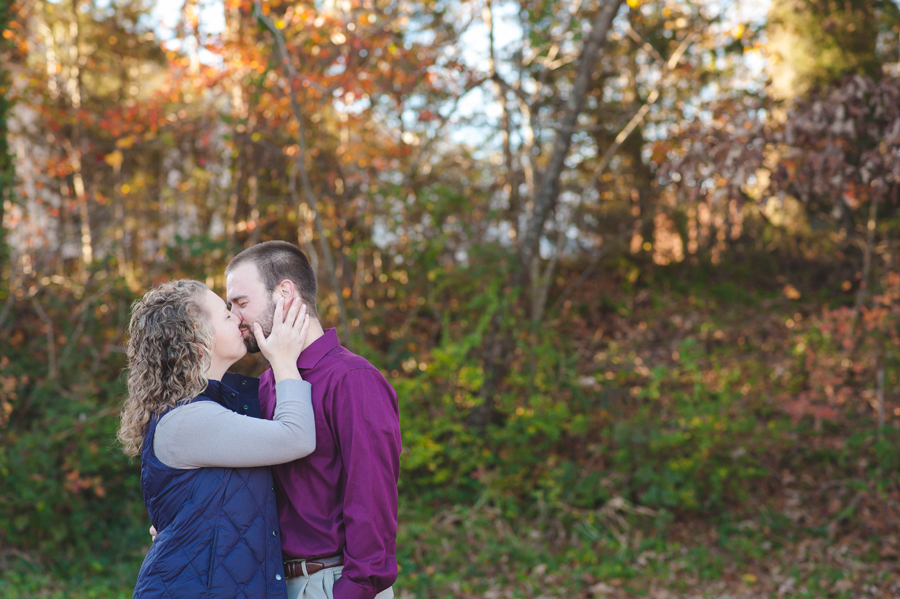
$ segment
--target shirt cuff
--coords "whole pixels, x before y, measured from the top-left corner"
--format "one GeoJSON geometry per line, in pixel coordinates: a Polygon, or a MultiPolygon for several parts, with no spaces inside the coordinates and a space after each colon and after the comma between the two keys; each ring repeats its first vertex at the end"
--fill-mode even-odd
{"type": "Polygon", "coordinates": [[[345,576],[341,576],[335,583],[333,589],[333,595],[334,599],[373,599],[378,593],[372,589],[361,586],[345,576]]]}

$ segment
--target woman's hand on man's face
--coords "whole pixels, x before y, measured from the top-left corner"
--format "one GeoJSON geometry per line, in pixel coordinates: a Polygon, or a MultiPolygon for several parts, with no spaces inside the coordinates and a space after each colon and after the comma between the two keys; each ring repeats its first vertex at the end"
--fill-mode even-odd
{"type": "Polygon", "coordinates": [[[271,333],[265,338],[261,326],[255,322],[253,326],[253,333],[264,356],[270,363],[276,375],[276,380],[283,378],[300,378],[297,370],[296,363],[304,346],[309,327],[310,319],[306,305],[302,304],[299,298],[293,298],[287,302],[281,296],[276,303],[271,333]]]}

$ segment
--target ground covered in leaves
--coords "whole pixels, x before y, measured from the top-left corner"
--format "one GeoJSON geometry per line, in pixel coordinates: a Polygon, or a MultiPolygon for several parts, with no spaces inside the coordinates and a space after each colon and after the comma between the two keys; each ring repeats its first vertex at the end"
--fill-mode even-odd
{"type": "MultiPolygon", "coordinates": [[[[836,406],[807,392],[819,383],[808,351],[835,307],[850,302],[853,294],[814,297],[782,279],[763,291],[726,283],[695,294],[689,283],[664,285],[662,292],[638,291],[627,300],[599,286],[580,292],[581,298],[602,297],[598,311],[578,311],[578,299],[571,302],[570,334],[583,360],[580,368],[594,375],[583,380],[599,394],[597,409],[634,421],[643,417],[686,438],[699,438],[691,450],[709,458],[705,465],[681,464],[696,480],[678,480],[667,486],[677,496],[668,509],[654,485],[666,489],[666,468],[657,468],[641,483],[621,486],[620,462],[608,457],[623,448],[600,438],[595,449],[606,454],[592,464],[607,476],[611,498],[594,510],[548,506],[545,518],[527,521],[511,519],[489,506],[459,507],[426,519],[408,513],[401,558],[407,584],[398,583],[401,597],[609,597],[703,598],[824,597],[900,597],[900,495],[896,398],[888,392],[886,421],[880,433],[870,399],[875,382],[862,372],[841,387],[849,400],[836,406]],[[718,492],[708,485],[718,475],[718,492]],[[797,397],[808,397],[805,412],[797,397]]],[[[657,444],[677,454],[685,449],[662,437],[657,444]]],[[[613,423],[603,431],[610,437],[622,436],[613,423]]],[[[817,355],[832,351],[823,343],[816,344],[817,355]]]]}

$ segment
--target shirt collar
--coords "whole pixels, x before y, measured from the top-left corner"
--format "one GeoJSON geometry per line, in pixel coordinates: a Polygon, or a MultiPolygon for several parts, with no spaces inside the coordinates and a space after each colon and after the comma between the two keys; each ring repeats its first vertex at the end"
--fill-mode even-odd
{"type": "Polygon", "coordinates": [[[229,392],[234,393],[234,390],[229,386],[218,380],[208,380],[208,384],[205,390],[200,394],[215,401],[220,404],[224,405],[225,403],[223,400],[224,396],[229,392]]]}
{"type": "Polygon", "coordinates": [[[223,392],[223,386],[220,380],[209,380],[206,389],[202,393],[202,395],[217,402],[221,403],[221,396],[223,392]]]}
{"type": "Polygon", "coordinates": [[[333,349],[340,346],[335,328],[325,330],[323,335],[317,339],[306,348],[301,353],[297,363],[298,369],[305,370],[314,368],[322,358],[326,356],[333,349]]]}

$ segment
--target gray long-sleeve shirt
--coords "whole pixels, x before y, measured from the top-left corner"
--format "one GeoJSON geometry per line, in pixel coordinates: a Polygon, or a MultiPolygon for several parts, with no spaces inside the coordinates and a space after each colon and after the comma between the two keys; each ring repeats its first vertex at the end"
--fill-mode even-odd
{"type": "Polygon", "coordinates": [[[200,401],[177,407],[164,416],[157,425],[153,447],[157,457],[167,466],[180,469],[194,469],[204,467],[255,467],[286,463],[306,456],[314,451],[316,444],[314,415],[311,400],[311,385],[306,381],[286,379],[276,383],[277,406],[271,421],[239,414],[211,401],[200,401]]]}

